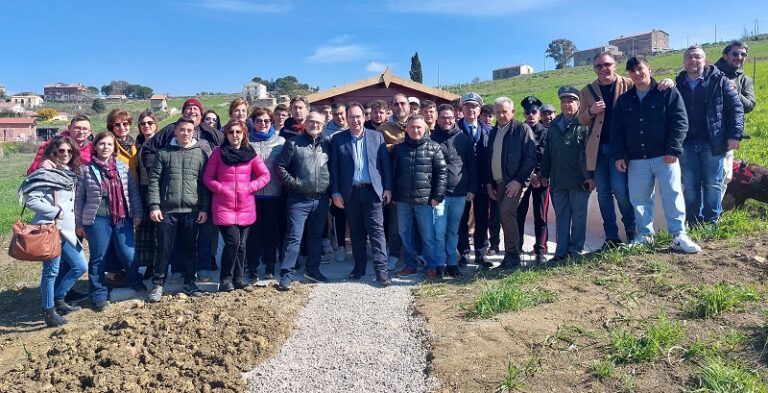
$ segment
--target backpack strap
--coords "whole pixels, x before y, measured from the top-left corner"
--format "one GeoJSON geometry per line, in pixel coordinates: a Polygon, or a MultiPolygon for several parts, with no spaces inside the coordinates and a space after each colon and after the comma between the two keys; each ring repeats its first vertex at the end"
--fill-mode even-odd
{"type": "Polygon", "coordinates": [[[588,89],[590,92],[595,102],[600,101],[600,97],[598,96],[591,83],[587,85],[588,89]]]}

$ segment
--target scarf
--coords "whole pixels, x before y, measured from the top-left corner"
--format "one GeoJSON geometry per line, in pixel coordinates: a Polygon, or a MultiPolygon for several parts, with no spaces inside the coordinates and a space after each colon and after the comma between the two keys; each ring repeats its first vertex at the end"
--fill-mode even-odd
{"type": "Polygon", "coordinates": [[[126,215],[123,197],[123,186],[118,174],[116,162],[115,158],[110,158],[105,162],[94,156],[91,160],[91,164],[95,165],[100,171],[102,175],[101,184],[102,193],[106,193],[109,201],[109,209],[112,218],[112,222],[115,227],[122,227],[126,215]]]}
{"type": "Polygon", "coordinates": [[[51,188],[55,190],[65,190],[74,191],[77,175],[67,168],[58,168],[50,169],[40,168],[29,175],[23,180],[18,190],[19,201],[22,201],[32,191],[42,188],[51,188]]]}
{"type": "Polygon", "coordinates": [[[131,152],[131,147],[135,145],[135,140],[129,135],[125,135],[127,136],[123,139],[115,138],[115,139],[118,143],[125,151],[130,152],[131,152]]]}
{"type": "Polygon", "coordinates": [[[294,132],[298,135],[303,134],[305,130],[305,126],[306,125],[297,123],[293,118],[288,118],[284,124],[284,128],[287,128],[294,132]]]}
{"type": "Polygon", "coordinates": [[[236,149],[227,142],[220,147],[221,158],[224,163],[229,166],[233,166],[250,162],[256,155],[254,148],[248,143],[241,143],[240,147],[236,149]]]}
{"type": "Polygon", "coordinates": [[[256,131],[249,119],[248,132],[249,130],[249,141],[254,142],[259,142],[268,140],[275,135],[275,129],[271,126],[267,132],[268,133],[263,133],[256,131]]]}

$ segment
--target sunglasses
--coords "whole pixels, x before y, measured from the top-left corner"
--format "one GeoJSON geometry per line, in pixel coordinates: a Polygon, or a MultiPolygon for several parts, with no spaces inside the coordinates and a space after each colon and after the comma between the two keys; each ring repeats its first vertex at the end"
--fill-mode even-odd
{"type": "Polygon", "coordinates": [[[204,121],[209,122],[216,122],[217,120],[217,118],[213,117],[206,117],[204,120],[204,121]]]}
{"type": "Polygon", "coordinates": [[[439,119],[442,120],[447,121],[456,119],[455,118],[455,116],[440,116],[439,119]]]}
{"type": "Polygon", "coordinates": [[[72,150],[70,149],[61,148],[55,151],[57,152],[55,153],[60,154],[72,154],[72,150]]]}
{"type": "Polygon", "coordinates": [[[529,111],[524,111],[525,115],[537,114],[540,111],[536,110],[533,110],[529,111]]]}
{"type": "Polygon", "coordinates": [[[730,52],[730,55],[733,57],[741,57],[746,58],[748,54],[746,53],[748,52],[735,51],[737,52],[730,52]]]}
{"type": "Polygon", "coordinates": [[[229,130],[228,129],[227,134],[234,135],[242,135],[243,133],[243,131],[239,129],[235,129],[237,130],[229,130]]]}
{"type": "Polygon", "coordinates": [[[138,122],[139,126],[151,126],[155,124],[155,122],[153,121],[148,121],[146,122],[138,122]]]}
{"type": "Polygon", "coordinates": [[[269,119],[255,119],[254,122],[256,124],[270,124],[271,122],[271,120],[269,119]]]}
{"type": "Polygon", "coordinates": [[[117,128],[123,126],[121,127],[128,128],[129,128],[131,124],[130,122],[117,122],[112,124],[113,128],[117,128]]]}
{"type": "Polygon", "coordinates": [[[609,63],[602,63],[596,64],[592,67],[595,69],[599,69],[608,68],[613,65],[615,64],[613,63],[607,62],[609,63]]]}

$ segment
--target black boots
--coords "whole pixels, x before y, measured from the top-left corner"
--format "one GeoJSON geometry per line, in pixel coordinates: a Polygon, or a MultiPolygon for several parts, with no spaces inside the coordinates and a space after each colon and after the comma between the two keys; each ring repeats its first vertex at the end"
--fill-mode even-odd
{"type": "Polygon", "coordinates": [[[45,323],[49,327],[58,327],[69,322],[64,318],[57,312],[55,307],[51,307],[51,308],[43,310],[43,315],[45,323]]]}
{"type": "Polygon", "coordinates": [[[56,298],[54,301],[54,307],[56,312],[61,315],[65,315],[71,312],[82,310],[80,306],[72,305],[68,304],[64,299],[60,298],[56,298]]]}

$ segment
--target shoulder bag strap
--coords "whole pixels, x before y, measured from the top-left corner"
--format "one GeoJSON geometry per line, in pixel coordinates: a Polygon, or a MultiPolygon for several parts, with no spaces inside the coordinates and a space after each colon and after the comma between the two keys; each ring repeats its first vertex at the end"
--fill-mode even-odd
{"type": "Polygon", "coordinates": [[[587,85],[587,86],[595,102],[600,101],[600,99],[593,87],[591,83],[587,85]]]}

